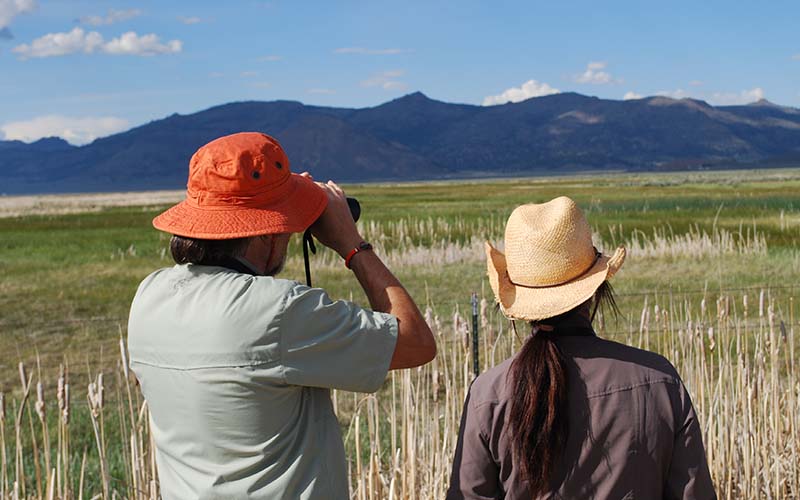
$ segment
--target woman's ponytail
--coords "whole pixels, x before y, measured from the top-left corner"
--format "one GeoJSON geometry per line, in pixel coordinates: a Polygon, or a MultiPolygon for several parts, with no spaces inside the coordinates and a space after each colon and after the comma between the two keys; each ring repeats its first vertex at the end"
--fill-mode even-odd
{"type": "Polygon", "coordinates": [[[509,422],[515,465],[519,467],[521,479],[527,483],[530,494],[533,498],[550,490],[550,483],[558,461],[566,445],[568,436],[567,389],[567,374],[563,357],[553,338],[557,333],[542,330],[534,326],[534,332],[526,341],[512,365],[509,373],[512,381],[512,392],[509,422]]]}

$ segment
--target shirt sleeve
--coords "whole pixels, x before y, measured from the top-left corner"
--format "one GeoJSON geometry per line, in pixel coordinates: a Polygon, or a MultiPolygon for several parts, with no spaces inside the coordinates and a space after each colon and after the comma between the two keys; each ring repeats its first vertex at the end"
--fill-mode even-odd
{"type": "Polygon", "coordinates": [[[489,447],[487,435],[482,431],[481,420],[483,412],[470,404],[471,394],[465,402],[453,464],[449,488],[445,500],[485,500],[502,498],[503,494],[499,481],[499,468],[493,458],[489,447]]]}
{"type": "Polygon", "coordinates": [[[332,301],[324,290],[298,285],[295,293],[289,296],[280,320],[280,337],[281,360],[286,384],[337,389],[359,392],[376,392],[385,380],[396,343],[398,332],[397,320],[393,315],[367,310],[347,301],[332,301]]]}
{"type": "Polygon", "coordinates": [[[676,415],[678,419],[671,463],[668,471],[664,497],[668,499],[716,499],[717,497],[708,467],[700,426],[689,395],[684,386],[680,384],[680,393],[677,399],[678,409],[676,415]]]}

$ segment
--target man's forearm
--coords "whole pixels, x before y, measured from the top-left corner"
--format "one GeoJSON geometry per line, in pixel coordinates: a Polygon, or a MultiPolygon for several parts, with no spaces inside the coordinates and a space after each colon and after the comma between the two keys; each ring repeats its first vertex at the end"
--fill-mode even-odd
{"type": "Polygon", "coordinates": [[[376,311],[388,313],[393,313],[392,309],[404,302],[409,302],[416,310],[416,305],[401,284],[375,253],[371,251],[365,251],[355,255],[351,261],[351,268],[368,298],[371,308],[376,311]]]}
{"type": "Polygon", "coordinates": [[[351,261],[351,268],[365,292],[373,310],[392,314],[398,319],[398,336],[397,343],[390,367],[392,369],[413,367],[428,362],[435,356],[436,350],[435,340],[428,326],[414,301],[402,285],[373,251],[363,251],[355,255],[351,261]]]}

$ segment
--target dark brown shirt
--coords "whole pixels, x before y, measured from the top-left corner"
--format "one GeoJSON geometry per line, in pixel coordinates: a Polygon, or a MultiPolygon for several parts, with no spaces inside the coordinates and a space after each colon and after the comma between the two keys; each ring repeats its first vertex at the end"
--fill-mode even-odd
{"type": "MultiPolygon", "coordinates": [[[[709,473],[699,425],[689,396],[675,368],[662,356],[596,337],[591,333],[587,336],[558,336],[556,341],[566,360],[568,377],[569,437],[562,459],[557,466],[550,493],[540,498],[590,499],[715,499],[716,495],[709,473]]],[[[525,484],[520,481],[512,456],[506,421],[511,385],[506,379],[513,357],[478,377],[473,383],[465,404],[447,499],[530,499],[525,484]]]]}

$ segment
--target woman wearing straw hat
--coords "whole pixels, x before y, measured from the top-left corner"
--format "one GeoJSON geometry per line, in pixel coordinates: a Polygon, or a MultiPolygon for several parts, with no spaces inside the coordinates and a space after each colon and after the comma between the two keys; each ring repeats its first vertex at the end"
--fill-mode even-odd
{"type": "Polygon", "coordinates": [[[659,355],[598,338],[591,327],[594,315],[603,302],[617,310],[608,280],[619,270],[626,256],[622,246],[609,257],[593,248],[590,226],[574,201],[562,196],[546,203],[519,206],[510,216],[505,230],[505,254],[486,244],[489,281],[501,310],[509,318],[526,322],[529,335],[519,353],[478,377],[471,387],[465,404],[447,499],[616,498],[716,498],[707,465],[699,424],[687,391],[673,366],[659,355]]]}

